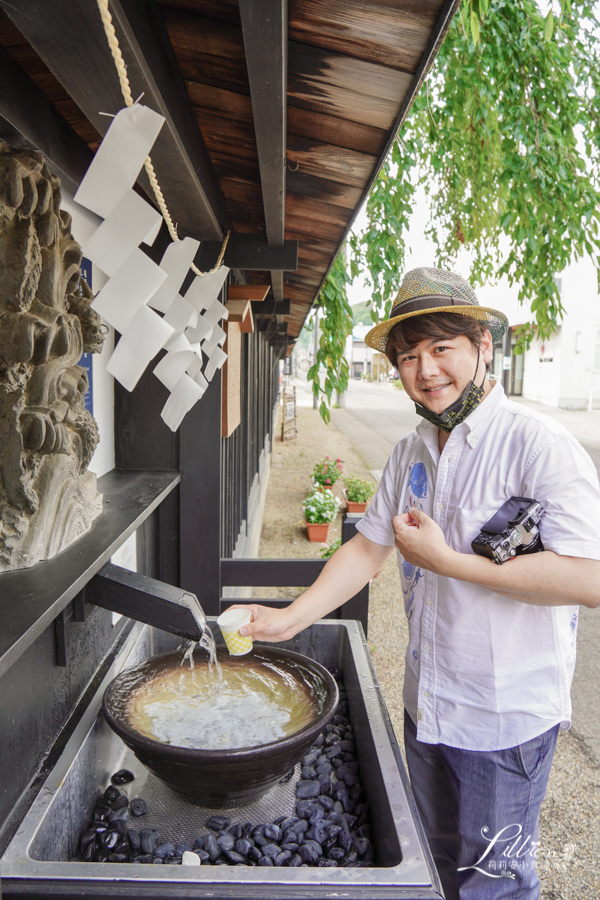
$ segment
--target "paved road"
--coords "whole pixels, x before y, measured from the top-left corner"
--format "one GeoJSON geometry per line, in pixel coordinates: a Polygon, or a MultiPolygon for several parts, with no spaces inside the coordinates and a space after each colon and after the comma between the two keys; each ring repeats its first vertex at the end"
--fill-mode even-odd
{"type": "Polygon", "coordinates": [[[353,379],[345,396],[345,408],[356,418],[375,431],[393,446],[408,433],[413,430],[421,418],[415,413],[414,404],[403,391],[398,389],[391,383],[370,383],[353,379]]]}
{"type": "MultiPolygon", "coordinates": [[[[376,384],[351,380],[346,396],[345,408],[355,418],[374,431],[393,446],[406,434],[414,428],[420,419],[414,411],[414,404],[406,394],[389,383],[376,384]]],[[[564,424],[580,441],[592,459],[600,475],[600,416],[597,410],[590,413],[584,411],[562,410],[518,399],[523,404],[551,416],[564,424]]]]}

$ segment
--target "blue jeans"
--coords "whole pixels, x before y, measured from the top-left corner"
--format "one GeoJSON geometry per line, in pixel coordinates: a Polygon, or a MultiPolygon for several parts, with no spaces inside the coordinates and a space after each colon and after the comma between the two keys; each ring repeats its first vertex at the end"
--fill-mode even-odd
{"type": "Polygon", "coordinates": [[[540,807],[545,794],[560,725],[523,744],[500,751],[469,751],[438,744],[428,744],[416,740],[416,727],[405,710],[404,734],[406,754],[413,792],[447,900],[538,900],[540,885],[535,869],[540,807]]]}

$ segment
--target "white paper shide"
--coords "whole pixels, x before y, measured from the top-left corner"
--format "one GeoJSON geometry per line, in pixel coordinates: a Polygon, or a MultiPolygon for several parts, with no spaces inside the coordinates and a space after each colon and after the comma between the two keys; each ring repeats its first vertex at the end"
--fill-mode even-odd
{"type": "Polygon", "coordinates": [[[226,265],[195,279],[183,296],[181,289],[199,248],[199,242],[189,237],[170,243],[158,266],[140,248],[141,243],[152,245],[162,225],[162,215],[132,188],[164,122],[164,118],[149,108],[137,103],[120,111],[114,118],[75,196],[75,201],[104,219],[83,246],[83,253],[108,276],[108,280],[91,305],[121,336],[107,366],[108,371],[129,391],[133,390],[148,366],[161,349],[167,352],[152,371],[170,393],[160,415],[171,430],[176,431],[187,413],[202,396],[215,373],[223,366],[227,356],[222,348],[226,333],[218,323],[229,314],[218,298],[229,273],[226,265]]]}

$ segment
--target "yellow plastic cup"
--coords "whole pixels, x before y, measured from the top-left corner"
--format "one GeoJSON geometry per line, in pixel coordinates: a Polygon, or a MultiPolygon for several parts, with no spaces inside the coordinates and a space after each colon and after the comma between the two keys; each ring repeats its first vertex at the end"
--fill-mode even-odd
{"type": "Polygon", "coordinates": [[[251,636],[241,636],[238,629],[251,622],[251,611],[243,609],[228,609],[218,617],[217,622],[220,628],[230,655],[235,656],[241,656],[247,654],[252,650],[253,642],[251,636]]]}

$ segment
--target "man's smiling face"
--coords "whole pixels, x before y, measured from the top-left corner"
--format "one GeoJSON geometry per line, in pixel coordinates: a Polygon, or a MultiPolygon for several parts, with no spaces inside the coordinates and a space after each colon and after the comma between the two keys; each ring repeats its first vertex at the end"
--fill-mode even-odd
{"type": "MultiPolygon", "coordinates": [[[[481,342],[479,357],[477,349],[466,335],[437,339],[425,339],[407,351],[398,353],[397,366],[403,386],[412,400],[436,414],[440,414],[459,398],[470,381],[474,380],[476,384],[481,384],[484,374],[485,362],[491,360],[493,343],[490,334],[487,330],[481,342]]],[[[486,381],[485,393],[489,393],[490,385],[486,381]]]]}

